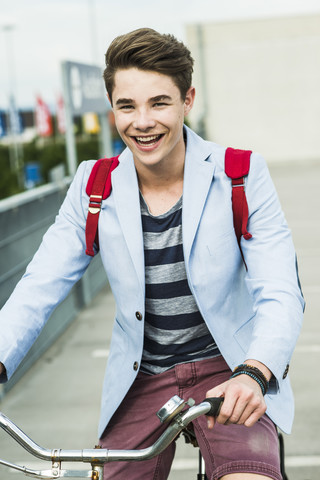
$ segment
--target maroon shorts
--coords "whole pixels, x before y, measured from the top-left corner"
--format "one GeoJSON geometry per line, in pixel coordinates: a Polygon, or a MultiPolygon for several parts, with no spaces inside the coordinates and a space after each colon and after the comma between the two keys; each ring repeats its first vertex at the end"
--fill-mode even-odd
{"type": "MultiPolygon", "coordinates": [[[[166,427],[161,423],[155,413],[175,394],[186,400],[191,397],[198,403],[204,400],[208,390],[229,379],[231,371],[221,356],[211,359],[179,365],[159,375],[148,375],[140,372],[124,400],[112,418],[100,441],[101,447],[111,449],[139,449],[148,447],[154,443],[166,427]]],[[[266,414],[254,426],[249,428],[241,425],[223,425],[216,423],[213,429],[208,429],[206,416],[198,417],[193,423],[195,432],[206,466],[206,472],[209,480],[216,480],[227,474],[243,472],[264,475],[276,480],[281,480],[277,429],[266,414]]],[[[174,443],[154,459],[140,462],[112,462],[105,465],[105,479],[126,480],[166,480],[169,474],[175,451],[174,443]]]]}

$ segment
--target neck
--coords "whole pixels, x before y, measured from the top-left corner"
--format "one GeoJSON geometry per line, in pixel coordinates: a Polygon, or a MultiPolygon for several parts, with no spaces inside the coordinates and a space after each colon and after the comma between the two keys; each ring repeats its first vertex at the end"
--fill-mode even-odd
{"type": "Polygon", "coordinates": [[[152,214],[157,215],[167,212],[178,200],[181,196],[183,191],[184,167],[184,155],[182,156],[177,156],[174,161],[168,162],[166,168],[162,168],[160,164],[149,167],[145,165],[139,165],[140,168],[136,168],[138,176],[139,187],[142,194],[149,207],[149,210],[152,214]]]}
{"type": "Polygon", "coordinates": [[[142,192],[145,189],[149,190],[150,189],[158,190],[167,189],[175,185],[183,182],[184,170],[184,160],[183,162],[175,163],[168,168],[164,169],[160,166],[149,168],[145,166],[141,166],[137,170],[139,185],[142,192]]]}
{"type": "Polygon", "coordinates": [[[140,189],[151,189],[158,190],[167,189],[177,184],[183,183],[185,158],[185,153],[186,149],[184,140],[182,139],[171,154],[160,161],[154,164],[149,165],[135,160],[134,162],[138,177],[139,185],[140,189]]]}
{"type": "Polygon", "coordinates": [[[159,215],[165,213],[176,203],[183,193],[183,168],[181,174],[171,177],[164,176],[162,177],[157,177],[153,179],[148,177],[145,181],[139,178],[139,188],[149,208],[150,213],[154,215],[159,215]]]}

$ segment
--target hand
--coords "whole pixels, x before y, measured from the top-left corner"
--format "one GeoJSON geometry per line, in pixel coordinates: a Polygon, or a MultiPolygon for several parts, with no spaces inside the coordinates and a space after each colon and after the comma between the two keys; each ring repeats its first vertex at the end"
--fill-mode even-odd
{"type": "Polygon", "coordinates": [[[259,384],[253,379],[247,375],[239,375],[208,391],[205,397],[225,397],[219,414],[217,418],[208,417],[208,428],[213,428],[215,421],[221,424],[235,424],[244,425],[248,427],[252,426],[262,417],[266,410],[266,404],[259,384]]]}
{"type": "Polygon", "coordinates": [[[0,374],[1,376],[4,372],[5,374],[5,369],[4,365],[0,362],[0,374]]]}

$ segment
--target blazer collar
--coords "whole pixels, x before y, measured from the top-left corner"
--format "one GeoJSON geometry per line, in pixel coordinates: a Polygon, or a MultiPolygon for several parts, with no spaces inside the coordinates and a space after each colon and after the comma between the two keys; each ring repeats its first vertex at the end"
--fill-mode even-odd
{"type": "Polygon", "coordinates": [[[112,188],[115,201],[115,206],[117,215],[127,246],[136,271],[143,293],[144,294],[145,277],[144,266],[144,260],[143,237],[141,217],[139,191],[138,181],[133,159],[130,149],[126,148],[119,158],[119,166],[112,172],[112,188]]]}
{"type": "Polygon", "coordinates": [[[185,163],[183,198],[183,211],[182,220],[183,232],[184,254],[186,266],[188,263],[193,243],[209,190],[212,182],[215,169],[215,164],[212,159],[212,148],[210,143],[205,141],[191,130],[185,127],[187,135],[187,143],[185,163]]]}
{"type": "MultiPolygon", "coordinates": [[[[183,199],[183,213],[182,217],[184,252],[186,265],[189,260],[190,252],[213,177],[215,166],[211,159],[212,150],[209,143],[203,140],[189,128],[185,126],[186,143],[187,141],[184,176],[183,199]]],[[[128,147],[119,158],[120,164],[113,172],[112,177],[113,193],[115,201],[115,207],[125,240],[137,273],[141,287],[144,291],[145,280],[143,238],[140,207],[139,189],[137,176],[132,155],[128,147]]]]}

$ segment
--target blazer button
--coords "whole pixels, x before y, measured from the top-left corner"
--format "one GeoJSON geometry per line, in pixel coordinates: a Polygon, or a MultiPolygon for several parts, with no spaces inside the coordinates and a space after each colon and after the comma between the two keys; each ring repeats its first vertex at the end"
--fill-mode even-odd
{"type": "Polygon", "coordinates": [[[133,365],[134,372],[135,371],[137,371],[139,367],[139,364],[136,360],[133,365]]]}
{"type": "Polygon", "coordinates": [[[289,369],[289,364],[287,364],[285,370],[283,374],[283,379],[285,379],[287,377],[289,369]]]}
{"type": "Polygon", "coordinates": [[[135,314],[136,318],[141,321],[143,317],[142,315],[138,310],[135,314]]]}

